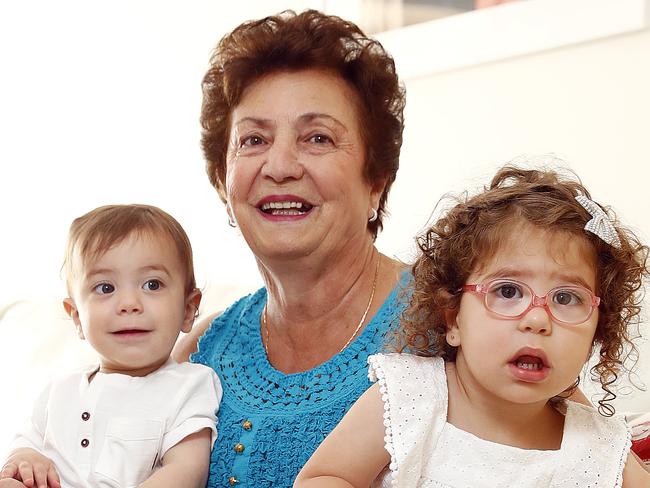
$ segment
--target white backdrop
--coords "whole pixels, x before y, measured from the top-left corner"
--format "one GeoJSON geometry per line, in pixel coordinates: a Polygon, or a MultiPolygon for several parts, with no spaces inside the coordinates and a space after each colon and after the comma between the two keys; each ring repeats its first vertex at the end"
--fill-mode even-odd
{"type": "MultiPolygon", "coordinates": [[[[214,304],[259,283],[255,264],[237,231],[228,227],[225,211],[205,176],[199,142],[200,83],[212,47],[222,35],[243,20],[289,8],[324,7],[328,2],[239,1],[235,10],[230,3],[204,0],[181,2],[147,0],[102,2],[82,0],[34,1],[0,3],[0,206],[3,226],[0,259],[0,311],[15,300],[36,300],[48,304],[29,320],[0,322],[13,330],[0,330],[3,416],[0,420],[0,455],[18,414],[27,410],[30,399],[53,370],[76,363],[76,355],[87,354],[66,341],[76,341],[68,328],[46,330],[64,292],[59,273],[65,237],[71,219],[101,204],[141,202],[159,205],[181,221],[193,242],[199,285],[213,287],[214,304]]],[[[487,181],[498,165],[523,154],[555,153],[581,176],[598,200],[612,205],[622,218],[646,238],[650,237],[649,204],[646,198],[650,156],[647,140],[650,105],[650,34],[646,29],[437,73],[407,77],[406,133],[400,171],[389,202],[391,216],[377,242],[382,251],[408,261],[413,256],[413,236],[422,229],[443,193],[476,188],[487,181]]],[[[453,36],[481,45],[473,30],[464,30],[460,22],[448,43],[406,45],[402,35],[382,37],[389,51],[407,53],[396,58],[398,67],[430,60],[454,50],[453,36]]],[[[498,14],[518,6],[510,5],[466,15],[465,19],[490,25],[498,14]]],[[[638,393],[620,403],[621,409],[650,409],[650,394],[638,393]]],[[[650,380],[650,359],[643,359],[639,369],[642,379],[650,380]]],[[[566,8],[584,1],[565,0],[566,8]]],[[[545,0],[530,0],[523,4],[536,5],[545,0]]],[[[597,0],[602,4],[618,0],[597,0]]]]}

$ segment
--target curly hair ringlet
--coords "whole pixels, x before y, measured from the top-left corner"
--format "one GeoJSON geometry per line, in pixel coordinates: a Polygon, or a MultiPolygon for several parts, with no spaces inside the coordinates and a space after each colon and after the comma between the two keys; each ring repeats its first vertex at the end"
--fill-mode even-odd
{"type": "Polygon", "coordinates": [[[597,350],[597,362],[591,369],[592,376],[599,381],[604,394],[598,402],[598,411],[605,416],[613,415],[614,386],[622,373],[632,370],[626,364],[629,358],[638,352],[631,338],[632,326],[639,326],[644,281],[648,276],[648,249],[633,232],[620,224],[611,210],[605,209],[622,243],[619,249],[611,246],[595,235],[584,230],[584,226],[592,217],[574,198],[579,195],[591,196],[576,175],[563,175],[553,170],[524,169],[514,166],[505,166],[496,173],[489,186],[470,198],[466,193],[455,199],[455,205],[416,240],[421,253],[413,266],[414,284],[410,303],[402,318],[402,331],[398,337],[399,349],[425,356],[440,356],[449,361],[455,361],[456,349],[445,342],[447,329],[445,314],[459,309],[461,295],[457,292],[476,268],[495,254],[516,226],[530,225],[554,234],[558,233],[581,239],[589,252],[593,252],[596,265],[596,294],[601,297],[599,317],[592,347],[597,350]]]}

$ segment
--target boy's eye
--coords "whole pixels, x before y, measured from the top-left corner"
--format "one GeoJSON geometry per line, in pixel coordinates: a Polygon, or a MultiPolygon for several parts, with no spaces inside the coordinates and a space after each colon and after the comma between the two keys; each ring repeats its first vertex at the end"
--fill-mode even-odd
{"type": "Polygon", "coordinates": [[[102,283],[96,286],[95,285],[94,291],[99,294],[109,294],[115,291],[115,287],[111,284],[107,283],[102,283]]]}
{"type": "Polygon", "coordinates": [[[161,288],[162,284],[159,280],[155,279],[151,279],[151,280],[146,281],[143,286],[144,289],[148,291],[155,291],[161,288]]]}

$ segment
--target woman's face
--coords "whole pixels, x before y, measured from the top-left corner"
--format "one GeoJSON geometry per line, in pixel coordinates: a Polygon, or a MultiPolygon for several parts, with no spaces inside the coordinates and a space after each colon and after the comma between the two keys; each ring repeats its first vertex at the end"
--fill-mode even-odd
{"type": "Polygon", "coordinates": [[[278,72],[259,79],[247,88],[231,116],[226,183],[228,212],[234,218],[255,255],[262,258],[295,258],[321,253],[323,258],[344,250],[352,251],[372,239],[366,225],[372,208],[377,208],[382,188],[373,190],[363,176],[365,153],[358,118],[356,92],[343,80],[330,72],[315,70],[306,70],[295,72],[278,72]]]}

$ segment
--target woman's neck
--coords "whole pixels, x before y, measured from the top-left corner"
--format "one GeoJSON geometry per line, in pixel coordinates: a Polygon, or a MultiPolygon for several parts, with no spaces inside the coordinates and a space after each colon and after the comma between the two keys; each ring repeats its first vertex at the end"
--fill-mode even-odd
{"type": "Polygon", "coordinates": [[[482,439],[497,443],[525,449],[556,450],[560,448],[563,436],[564,416],[559,412],[546,400],[530,403],[520,403],[510,402],[487,391],[464,373],[462,365],[457,367],[457,363],[446,363],[447,379],[449,395],[448,408],[448,422],[460,429],[473,434],[482,439]]]}
{"type": "Polygon", "coordinates": [[[262,326],[262,336],[271,363],[279,370],[289,373],[310,369],[327,360],[339,352],[349,339],[357,337],[376,312],[399,279],[396,262],[379,254],[370,242],[355,253],[347,252],[325,258],[314,259],[282,266],[277,263],[260,263],[262,274],[267,285],[268,297],[266,312],[266,324],[262,326]],[[365,321],[359,322],[368,307],[365,321]]]}

